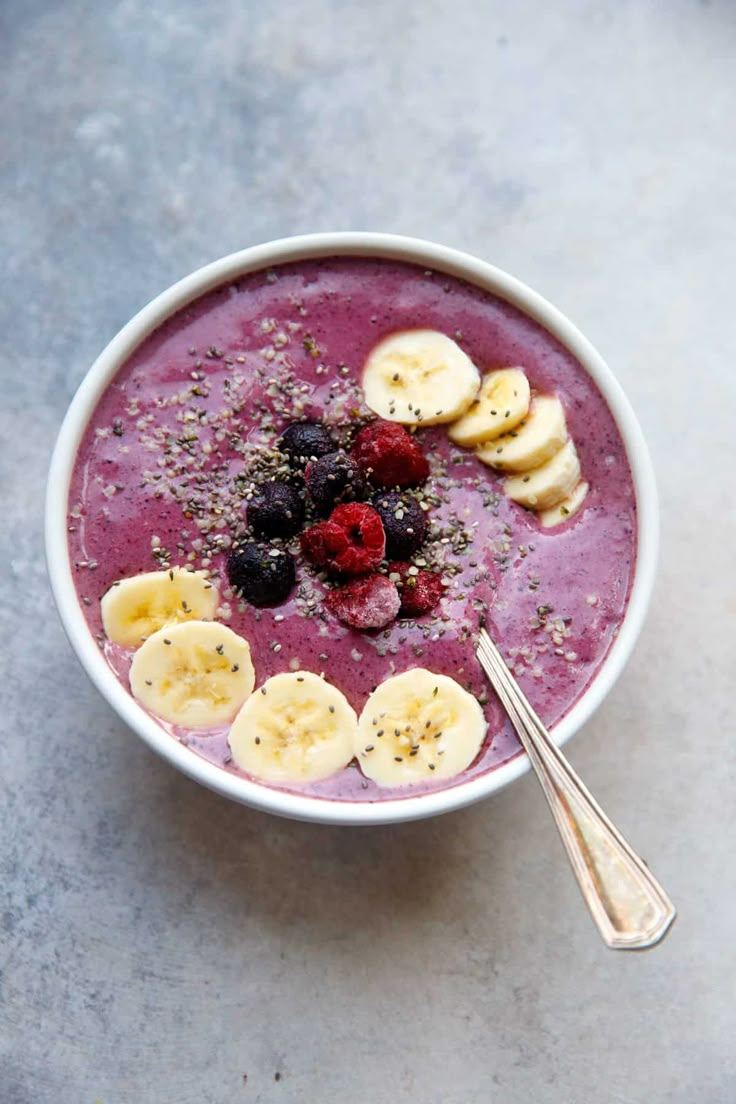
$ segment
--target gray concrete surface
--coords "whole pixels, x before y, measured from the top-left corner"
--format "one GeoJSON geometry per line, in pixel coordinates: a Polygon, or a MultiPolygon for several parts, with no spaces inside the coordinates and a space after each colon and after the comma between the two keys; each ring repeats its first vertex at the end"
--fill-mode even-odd
{"type": "Polygon", "coordinates": [[[5,0],[0,7],[0,297],[3,694],[0,706],[0,1104],[342,1104],[345,1100],[421,1104],[731,1104],[736,1098],[734,783],[734,474],[736,225],[736,14],[730,1],[479,0],[250,2],[5,0]],[[573,763],[670,889],[682,913],[669,942],[648,956],[617,957],[603,950],[583,909],[533,779],[527,778],[487,803],[431,823],[353,832],[281,822],[227,803],[172,772],[126,730],[88,684],[58,625],[44,577],[40,507],[51,442],[74,389],[104,342],[153,294],[206,260],[268,237],[325,228],[378,228],[430,237],[476,252],[532,283],[566,310],[602,349],[632,398],[652,445],[663,506],[661,569],[650,618],[635,656],[608,702],[569,749],[573,763]]]}

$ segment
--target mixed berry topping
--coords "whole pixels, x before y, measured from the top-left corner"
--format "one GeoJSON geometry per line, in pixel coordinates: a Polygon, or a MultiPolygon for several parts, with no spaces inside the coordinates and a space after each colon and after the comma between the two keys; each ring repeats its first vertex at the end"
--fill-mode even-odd
{"type": "Polygon", "coordinates": [[[401,604],[400,612],[403,617],[412,618],[424,615],[434,609],[442,596],[444,587],[440,576],[433,572],[425,570],[404,562],[394,562],[389,565],[389,579],[397,586],[401,604]]]}
{"type": "Polygon", "coordinates": [[[343,502],[351,502],[364,496],[367,489],[365,480],[360,468],[352,457],[343,451],[334,451],[308,464],[305,474],[306,486],[313,504],[319,513],[326,514],[337,504],[343,502]]]}
{"type": "Polygon", "coordinates": [[[303,524],[305,512],[303,498],[293,486],[283,481],[273,481],[262,485],[247,506],[247,520],[254,533],[260,536],[287,538],[299,532],[303,524]]]}
{"type": "Polygon", "coordinates": [[[227,573],[230,584],[238,594],[253,605],[258,607],[273,606],[285,601],[294,587],[296,576],[294,558],[283,550],[258,542],[250,542],[232,552],[227,560],[227,573]]]}
{"type": "Polygon", "coordinates": [[[278,443],[280,451],[287,455],[291,466],[298,469],[304,469],[308,463],[335,451],[336,444],[326,427],[320,423],[300,422],[290,424],[284,431],[278,443]]]}
{"type": "Polygon", "coordinates": [[[429,465],[418,442],[402,425],[378,419],[361,429],[355,438],[352,454],[357,464],[373,485],[389,488],[419,486],[428,478],[429,465]]]}
{"type": "Polygon", "coordinates": [[[390,579],[383,575],[374,574],[351,582],[344,586],[330,591],[325,598],[325,605],[339,620],[356,629],[366,630],[383,628],[392,622],[398,614],[401,600],[396,586],[390,579]]]}
{"type": "MultiPolygon", "coordinates": [[[[398,616],[417,617],[433,610],[444,591],[439,575],[407,562],[421,550],[428,533],[427,504],[404,489],[425,481],[430,468],[419,443],[402,425],[378,419],[359,429],[350,452],[336,448],[335,438],[324,426],[311,422],[294,422],[287,427],[279,440],[279,451],[287,456],[291,470],[303,470],[305,495],[283,470],[254,487],[247,509],[248,524],[257,537],[287,540],[301,531],[298,545],[304,560],[317,569],[339,577],[366,576],[327,590],[324,606],[346,624],[359,629],[383,629],[398,616]],[[303,530],[304,520],[312,514],[324,517],[303,530]],[[368,495],[372,483],[374,488],[372,505],[360,500],[368,495]],[[393,561],[386,574],[386,559],[393,561]]],[[[236,548],[228,562],[228,576],[234,589],[245,600],[256,606],[277,605],[288,597],[295,584],[295,562],[285,549],[254,542],[236,548]]]]}
{"type": "Polygon", "coordinates": [[[425,512],[414,498],[395,492],[383,491],[375,495],[372,503],[382,522],[386,537],[386,554],[391,558],[406,559],[419,549],[423,542],[427,533],[428,523],[425,512]]]}
{"type": "MultiPolygon", "coordinates": [[[[230,585],[241,601],[260,608],[282,605],[295,590],[299,558],[308,569],[296,596],[298,608],[309,616],[318,615],[320,605],[353,628],[377,629],[387,627],[396,617],[415,618],[435,608],[443,592],[438,574],[422,569],[437,564],[437,552],[426,549],[429,527],[427,510],[439,503],[436,494],[409,490],[425,482],[430,468],[419,441],[403,425],[377,418],[357,429],[351,420],[326,425],[316,421],[290,421],[278,436],[274,427],[275,447],[259,449],[248,462],[247,473],[237,477],[245,505],[247,535],[242,524],[231,529],[229,546],[225,536],[214,540],[221,549],[230,547],[226,570],[230,585]],[[324,586],[315,588],[309,578],[310,565],[324,586]]],[[[453,532],[438,528],[432,540],[454,547],[453,532]]],[[[188,520],[197,507],[197,500],[190,498],[188,520]]]]}
{"type": "Polygon", "coordinates": [[[386,539],[380,516],[372,507],[361,503],[349,503],[338,506],[327,521],[320,522],[305,531],[301,538],[301,546],[304,554],[313,564],[340,573],[351,575],[365,574],[377,568],[385,555],[386,539]]]}

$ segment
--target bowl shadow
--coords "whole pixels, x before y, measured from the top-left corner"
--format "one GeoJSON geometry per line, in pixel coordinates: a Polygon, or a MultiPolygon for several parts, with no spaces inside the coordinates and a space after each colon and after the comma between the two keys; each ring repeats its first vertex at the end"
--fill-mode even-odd
{"type": "Polygon", "coordinates": [[[510,792],[494,795],[494,800],[423,821],[368,827],[324,825],[287,820],[231,802],[157,763],[156,770],[166,775],[155,788],[155,807],[146,819],[150,845],[156,849],[160,860],[197,878],[199,892],[217,899],[217,913],[267,921],[270,927],[288,927],[306,920],[315,933],[328,935],[374,929],[377,917],[389,918],[392,924],[403,927],[434,919],[448,919],[463,910],[478,909],[491,881],[495,897],[502,899],[511,891],[514,872],[505,844],[509,828],[502,826],[515,799],[510,792]]]}

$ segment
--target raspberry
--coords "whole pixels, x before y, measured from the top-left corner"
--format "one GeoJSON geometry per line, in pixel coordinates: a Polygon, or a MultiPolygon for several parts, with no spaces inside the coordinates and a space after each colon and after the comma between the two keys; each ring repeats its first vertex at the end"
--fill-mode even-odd
{"type": "Polygon", "coordinates": [[[369,506],[358,503],[349,503],[337,507],[328,520],[316,524],[302,534],[301,544],[304,554],[311,562],[337,572],[350,575],[364,574],[375,569],[385,555],[385,535],[380,517],[376,511],[369,506]]]}
{"type": "Polygon", "coordinates": [[[374,495],[373,505],[382,520],[386,536],[386,553],[390,558],[406,559],[419,549],[425,537],[428,525],[426,514],[414,498],[394,492],[384,491],[374,495]]]}
{"type": "Polygon", "coordinates": [[[271,606],[279,604],[287,598],[295,583],[295,566],[293,558],[287,553],[279,549],[272,548],[265,544],[251,542],[232,552],[227,561],[227,573],[230,584],[237,593],[254,606],[271,606]]]}
{"type": "Polygon", "coordinates": [[[342,528],[327,520],[318,523],[305,530],[301,535],[300,540],[301,548],[305,557],[316,566],[325,567],[346,551],[348,543],[347,536],[342,528]]]}
{"type": "Polygon", "coordinates": [[[343,587],[330,591],[325,600],[326,606],[338,619],[356,629],[382,629],[396,618],[400,605],[400,600],[396,585],[383,575],[371,575],[366,578],[355,580],[343,587]]]}
{"type": "Polygon", "coordinates": [[[271,537],[290,537],[300,530],[304,517],[304,500],[290,484],[280,481],[273,481],[262,486],[247,505],[247,519],[255,534],[271,537]]]}
{"type": "Polygon", "coordinates": [[[403,426],[392,422],[377,420],[362,429],[356,436],[352,451],[352,455],[361,469],[375,485],[387,487],[402,487],[417,486],[425,481],[429,473],[429,465],[417,441],[403,426]]]}
{"type": "Polygon", "coordinates": [[[439,574],[416,568],[406,562],[394,562],[389,565],[389,578],[397,584],[401,600],[401,615],[405,617],[417,617],[429,612],[436,606],[442,596],[444,588],[439,574]]]}
{"type": "Polygon", "coordinates": [[[352,457],[341,450],[323,456],[307,466],[305,474],[307,488],[316,508],[323,514],[328,513],[337,502],[352,501],[365,495],[366,485],[362,472],[352,457]]]}
{"type": "Polygon", "coordinates": [[[321,424],[306,422],[290,424],[284,431],[278,443],[280,450],[288,456],[291,466],[298,469],[303,469],[310,460],[314,460],[335,450],[335,443],[327,429],[321,424]]]}

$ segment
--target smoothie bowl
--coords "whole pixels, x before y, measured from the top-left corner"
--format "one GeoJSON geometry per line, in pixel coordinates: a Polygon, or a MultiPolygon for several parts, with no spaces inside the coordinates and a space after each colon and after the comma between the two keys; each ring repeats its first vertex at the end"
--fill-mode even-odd
{"type": "Polygon", "coordinates": [[[155,750],[185,773],[226,796],[281,815],[327,822],[364,824],[413,819],[461,807],[506,785],[530,765],[475,658],[475,633],[485,622],[535,709],[561,745],[587,720],[619,675],[641,627],[655,574],[657,499],[646,444],[622,391],[601,358],[569,321],[533,291],[486,263],[431,243],[381,234],[335,233],[287,239],[243,250],[197,271],[155,299],[114,338],[85,378],[62,426],[50,469],[46,520],[47,557],[53,590],[68,637],[91,678],[121,717],[155,750]]]}

